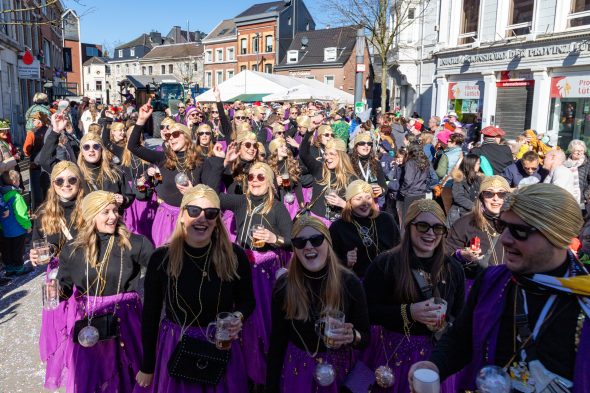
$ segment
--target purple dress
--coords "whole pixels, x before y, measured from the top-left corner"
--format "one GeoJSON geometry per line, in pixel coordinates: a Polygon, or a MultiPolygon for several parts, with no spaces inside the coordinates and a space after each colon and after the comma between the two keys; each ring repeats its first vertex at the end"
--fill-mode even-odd
{"type": "Polygon", "coordinates": [[[153,242],[152,237],[152,226],[158,207],[156,194],[152,192],[152,196],[150,199],[143,201],[136,198],[130,206],[126,209],[124,215],[124,221],[127,228],[133,233],[145,236],[153,242]]]}
{"type": "Polygon", "coordinates": [[[151,233],[151,238],[156,248],[159,247],[167,243],[175,227],[178,216],[180,212],[180,208],[175,206],[170,205],[162,201],[157,209],[153,222],[151,233]]]}

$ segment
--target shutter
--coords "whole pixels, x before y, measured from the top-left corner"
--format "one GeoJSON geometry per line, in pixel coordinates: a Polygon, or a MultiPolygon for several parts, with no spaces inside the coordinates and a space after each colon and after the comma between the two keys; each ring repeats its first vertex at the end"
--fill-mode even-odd
{"type": "Polygon", "coordinates": [[[496,124],[506,132],[505,139],[514,139],[530,127],[533,101],[533,92],[534,86],[512,86],[510,87],[498,87],[497,92],[497,100],[495,116],[496,124]]]}

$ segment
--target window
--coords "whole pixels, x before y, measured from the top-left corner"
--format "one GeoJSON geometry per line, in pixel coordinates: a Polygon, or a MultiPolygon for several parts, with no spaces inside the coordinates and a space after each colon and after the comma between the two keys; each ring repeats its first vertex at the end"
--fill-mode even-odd
{"type": "Polygon", "coordinates": [[[216,71],[216,85],[220,85],[223,81],[223,71],[216,71]]]}
{"type": "Polygon", "coordinates": [[[334,87],[334,83],[335,79],[333,75],[327,75],[325,76],[324,77],[324,83],[329,86],[332,87],[334,87]]]}
{"type": "Polygon", "coordinates": [[[463,0],[463,6],[461,11],[460,24],[460,31],[459,40],[458,44],[467,44],[473,42],[474,37],[476,37],[477,33],[479,20],[479,16],[480,0],[463,0]]]}
{"type": "Polygon", "coordinates": [[[153,73],[153,68],[152,66],[148,66],[148,75],[152,75],[153,73]]]}
{"type": "Polygon", "coordinates": [[[308,21],[306,24],[305,30],[308,31],[310,30],[310,24],[308,21]]]}
{"type": "Polygon", "coordinates": [[[120,65],[116,65],[116,75],[119,75],[120,73],[120,65]]]}
{"type": "Polygon", "coordinates": [[[73,71],[72,70],[72,57],[71,48],[63,48],[63,55],[64,71],[69,72],[73,71]]]}
{"type": "Polygon", "coordinates": [[[125,73],[128,74],[129,74],[129,64],[126,64],[125,67],[125,73]]]}
{"type": "Polygon", "coordinates": [[[223,62],[223,49],[216,49],[216,57],[215,61],[218,62],[223,62]]]}
{"type": "Polygon", "coordinates": [[[265,37],[265,52],[272,52],[273,50],[273,43],[272,45],[273,36],[269,35],[268,35],[266,36],[265,37]]]}
{"type": "Polygon", "coordinates": [[[206,72],[205,75],[205,79],[204,84],[205,82],[205,87],[210,88],[212,87],[212,73],[210,72],[206,72]]]}
{"type": "Polygon", "coordinates": [[[337,55],[337,48],[335,47],[331,47],[327,48],[324,48],[324,60],[325,62],[336,61],[337,55]]]}
{"type": "Polygon", "coordinates": [[[142,75],[146,75],[146,68],[144,65],[142,68],[142,75]]]}
{"type": "Polygon", "coordinates": [[[169,74],[173,74],[174,70],[174,67],[171,63],[168,67],[168,72],[169,74]]]}
{"type": "Polygon", "coordinates": [[[290,16],[288,19],[288,26],[291,26],[292,24],[292,20],[290,16]]]}
{"type": "Polygon", "coordinates": [[[234,75],[234,71],[232,70],[228,70],[226,73],[226,80],[232,78],[234,75]]]}
{"type": "Polygon", "coordinates": [[[44,59],[44,63],[47,67],[51,67],[51,46],[48,40],[44,39],[43,40],[43,45],[44,59]]]}
{"type": "Polygon", "coordinates": [[[87,68],[86,66],[86,71],[88,72],[85,72],[89,75],[91,73],[90,66],[88,66],[87,68]]]}
{"type": "Polygon", "coordinates": [[[233,61],[234,59],[234,49],[233,47],[231,48],[227,48],[227,54],[226,52],[227,61],[233,61]]]}
{"type": "Polygon", "coordinates": [[[198,72],[198,64],[199,63],[195,62],[193,64],[193,70],[194,72],[198,72]]]}
{"type": "Polygon", "coordinates": [[[252,38],[252,44],[253,52],[255,53],[259,53],[259,36],[257,35],[252,38]]]}
{"type": "Polygon", "coordinates": [[[297,63],[298,61],[298,51],[296,50],[291,50],[287,52],[287,62],[288,64],[297,63]]]}
{"type": "Polygon", "coordinates": [[[264,68],[264,72],[270,74],[272,74],[272,64],[266,63],[268,64],[265,64],[264,68]]]}
{"type": "Polygon", "coordinates": [[[409,8],[408,11],[408,17],[407,15],[408,20],[413,20],[415,17],[415,10],[417,9],[413,8],[409,8]]]}
{"type": "Polygon", "coordinates": [[[90,89],[90,85],[88,82],[86,85],[86,90],[89,91],[90,89]]]}
{"type": "Polygon", "coordinates": [[[131,57],[135,56],[135,48],[130,48],[130,55],[131,57]]]}
{"type": "Polygon", "coordinates": [[[590,0],[570,0],[570,13],[568,16],[568,27],[577,27],[581,26],[590,25],[590,0]]]}
{"type": "Polygon", "coordinates": [[[532,24],[534,2],[515,0],[510,0],[509,9],[507,33],[507,36],[511,36],[524,35],[530,33],[530,27],[532,24]]]}
{"type": "Polygon", "coordinates": [[[111,74],[111,70],[110,66],[106,65],[105,68],[105,75],[109,75],[111,74]]]}
{"type": "Polygon", "coordinates": [[[212,58],[212,52],[211,50],[207,50],[205,53],[205,62],[207,63],[211,63],[213,61],[212,58]]]}
{"type": "Polygon", "coordinates": [[[96,90],[98,91],[102,91],[102,81],[98,81],[94,82],[96,83],[96,90]]]}
{"type": "Polygon", "coordinates": [[[240,65],[240,71],[244,71],[248,68],[247,67],[246,65],[242,65],[241,67],[240,65]]]}
{"type": "Polygon", "coordinates": [[[99,53],[98,48],[94,47],[87,46],[85,49],[86,55],[88,57],[92,57],[99,56],[99,53]]]}
{"type": "Polygon", "coordinates": [[[251,68],[252,71],[258,71],[258,66],[257,64],[253,64],[251,68]]]}
{"type": "Polygon", "coordinates": [[[247,40],[246,38],[242,38],[240,41],[240,54],[247,54],[247,40]]]}
{"type": "Polygon", "coordinates": [[[121,49],[119,50],[118,51],[118,57],[121,58],[123,57],[123,50],[121,49]]]}

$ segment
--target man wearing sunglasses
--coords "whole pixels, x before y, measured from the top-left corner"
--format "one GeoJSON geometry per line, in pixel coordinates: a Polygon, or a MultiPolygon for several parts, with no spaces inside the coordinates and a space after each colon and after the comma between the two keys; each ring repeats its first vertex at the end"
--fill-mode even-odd
{"type": "Polygon", "coordinates": [[[528,151],[523,154],[522,158],[504,169],[502,175],[509,183],[510,187],[517,188],[522,180],[527,179],[524,184],[533,184],[539,182],[543,182],[548,173],[548,171],[540,165],[539,155],[533,151],[528,151]]]}
{"type": "Polygon", "coordinates": [[[462,313],[439,343],[427,362],[417,362],[408,373],[411,380],[416,368],[429,368],[438,372],[442,380],[467,365],[465,378],[458,388],[473,390],[477,374],[482,367],[491,364],[506,368],[511,377],[512,391],[527,392],[587,392],[590,388],[590,317],[588,273],[569,250],[570,241],[579,234],[583,221],[578,203],[567,190],[551,184],[536,184],[519,189],[506,198],[500,217],[497,222],[505,252],[503,265],[488,268],[475,282],[462,313]]]}

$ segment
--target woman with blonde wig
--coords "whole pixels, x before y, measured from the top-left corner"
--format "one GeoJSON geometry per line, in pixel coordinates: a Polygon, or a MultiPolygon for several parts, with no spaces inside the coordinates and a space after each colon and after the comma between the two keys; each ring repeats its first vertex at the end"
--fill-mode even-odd
{"type": "Polygon", "coordinates": [[[268,359],[267,392],[339,392],[348,373],[353,367],[351,350],[365,347],[369,339],[369,323],[365,296],[359,279],[341,264],[333,250],[331,237],[327,227],[318,218],[305,216],[295,222],[291,233],[294,252],[287,273],[278,279],[272,297],[272,329],[268,359]],[[329,340],[324,336],[327,322],[332,326],[329,340]],[[323,377],[317,378],[318,372],[323,377]]]}
{"type": "Polygon", "coordinates": [[[220,201],[216,191],[204,185],[199,185],[188,190],[183,196],[178,220],[169,244],[156,250],[149,262],[145,280],[145,297],[142,328],[143,356],[141,370],[136,377],[138,385],[152,392],[213,393],[248,392],[248,384],[241,351],[237,340],[244,320],[248,318],[255,306],[249,262],[243,250],[238,246],[231,243],[220,216],[220,201]],[[219,367],[219,379],[206,384],[199,379],[195,359],[178,356],[176,348],[189,348],[196,357],[209,354],[223,360],[219,367]],[[217,349],[215,344],[209,343],[206,332],[209,322],[215,322],[219,313],[227,313],[228,324],[223,349],[217,349]],[[163,307],[165,318],[160,322],[163,307]]]}
{"type": "MultiPolygon", "coordinates": [[[[168,126],[161,134],[166,143],[164,151],[155,151],[141,146],[140,141],[143,128],[153,111],[150,101],[140,108],[137,122],[128,141],[128,149],[135,155],[143,160],[156,165],[161,173],[162,181],[155,186],[159,204],[152,226],[152,239],[157,247],[167,242],[175,226],[181,203],[182,197],[192,186],[203,183],[217,188],[217,183],[213,183],[209,175],[213,171],[215,166],[221,166],[223,161],[220,157],[211,157],[204,159],[198,152],[196,146],[192,140],[191,130],[187,126],[177,123],[168,126]]],[[[223,156],[223,152],[219,149],[214,149],[217,155],[223,156]]]]}
{"type": "Polygon", "coordinates": [[[300,181],[301,169],[298,160],[293,155],[287,144],[286,140],[280,136],[271,141],[268,148],[270,155],[268,159],[268,163],[274,173],[278,187],[278,196],[285,206],[293,219],[305,202],[300,181]]]}
{"type": "Polygon", "coordinates": [[[237,138],[228,147],[224,163],[225,169],[223,176],[223,182],[228,193],[235,194],[243,194],[247,185],[246,180],[251,165],[259,161],[259,151],[258,142],[256,138],[256,134],[252,132],[249,124],[244,124],[240,125],[241,131],[237,134],[237,138]]]}
{"type": "Polygon", "coordinates": [[[68,336],[64,362],[67,366],[66,392],[132,392],[134,385],[133,377],[140,367],[141,342],[137,333],[140,329],[141,299],[136,291],[142,266],[146,266],[154,247],[145,237],[129,233],[120,219],[116,194],[105,191],[95,191],[83,198],[80,208],[82,223],[75,238],[64,246],[60,255],[60,265],[57,277],[62,297],[67,299],[68,314],[66,331],[68,336]]]}
{"type": "Polygon", "coordinates": [[[395,219],[391,214],[380,211],[375,202],[372,185],[362,180],[355,180],[347,187],[345,196],[346,204],[342,211],[342,217],[330,226],[330,232],[332,237],[334,250],[342,262],[356,273],[358,277],[363,278],[366,270],[377,255],[398,245],[400,240],[400,235],[395,219]]]}
{"type": "Polygon", "coordinates": [[[103,145],[107,148],[116,159],[120,164],[127,144],[127,132],[126,128],[125,123],[121,122],[115,122],[110,124],[110,128],[103,124],[102,135],[103,145]]]}

